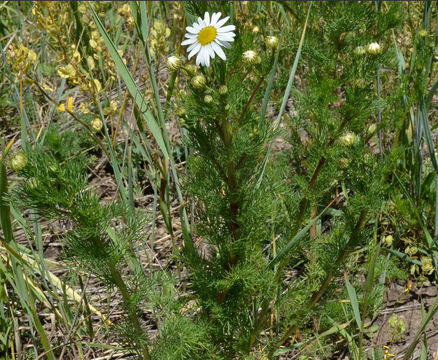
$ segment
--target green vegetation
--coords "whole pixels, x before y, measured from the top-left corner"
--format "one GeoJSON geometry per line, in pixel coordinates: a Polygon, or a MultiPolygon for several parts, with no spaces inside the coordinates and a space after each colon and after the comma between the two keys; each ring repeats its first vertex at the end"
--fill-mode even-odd
{"type": "Polygon", "coordinates": [[[438,274],[438,162],[435,150],[436,130],[438,38],[437,2],[284,2],[280,1],[90,2],[33,1],[0,4],[0,95],[0,139],[0,359],[86,359],[133,355],[142,360],[243,359],[388,359],[397,355],[409,359],[417,348],[423,360],[436,353],[426,334],[438,310],[438,299],[420,307],[424,319],[415,329],[394,311],[419,287],[435,288],[438,274]],[[396,349],[403,340],[410,345],[396,349]]]}

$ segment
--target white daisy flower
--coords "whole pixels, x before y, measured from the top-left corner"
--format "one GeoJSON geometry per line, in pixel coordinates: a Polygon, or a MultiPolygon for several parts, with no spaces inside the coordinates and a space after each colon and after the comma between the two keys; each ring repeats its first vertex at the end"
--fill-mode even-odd
{"type": "Polygon", "coordinates": [[[198,18],[198,22],[193,23],[192,26],[187,26],[185,36],[187,39],[182,42],[182,45],[191,45],[186,49],[189,52],[188,59],[197,54],[196,60],[196,64],[200,65],[210,66],[210,58],[215,58],[216,53],[224,61],[226,58],[225,54],[221,47],[231,48],[230,42],[234,41],[235,34],[232,32],[237,28],[233,25],[222,26],[227,22],[229,18],[228,16],[220,20],[221,13],[220,12],[212,14],[211,19],[209,13],[205,11],[204,19],[198,18]]]}

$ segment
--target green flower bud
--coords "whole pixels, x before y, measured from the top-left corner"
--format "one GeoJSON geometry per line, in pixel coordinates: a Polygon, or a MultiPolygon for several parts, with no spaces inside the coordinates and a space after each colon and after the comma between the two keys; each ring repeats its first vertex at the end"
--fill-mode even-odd
{"type": "Polygon", "coordinates": [[[358,56],[361,56],[366,54],[366,48],[363,46],[357,46],[353,51],[354,54],[358,56]]]}
{"type": "Polygon", "coordinates": [[[420,30],[418,34],[419,34],[420,37],[426,37],[428,35],[428,31],[425,29],[421,29],[423,30],[420,30]]]}
{"type": "Polygon", "coordinates": [[[196,73],[197,69],[196,65],[190,64],[189,64],[184,67],[187,72],[192,75],[194,75],[196,73]]]}
{"type": "Polygon", "coordinates": [[[349,159],[344,158],[340,158],[339,161],[339,167],[342,169],[346,169],[350,163],[349,159]]]}
{"type": "Polygon", "coordinates": [[[384,237],[383,241],[383,245],[387,247],[390,247],[392,245],[393,241],[393,237],[392,235],[388,235],[384,237]]]}
{"type": "Polygon", "coordinates": [[[174,72],[181,68],[182,64],[182,59],[181,61],[180,57],[173,55],[175,56],[171,56],[167,59],[167,63],[166,64],[169,71],[174,72]]]}
{"type": "Polygon", "coordinates": [[[178,117],[183,117],[186,113],[186,111],[184,107],[178,107],[176,113],[178,117]]]}
{"type": "Polygon", "coordinates": [[[210,95],[206,95],[204,98],[204,102],[208,104],[212,103],[213,99],[214,98],[210,95]]]}
{"type": "Polygon", "coordinates": [[[219,88],[219,93],[220,95],[224,95],[227,94],[228,90],[227,86],[225,85],[221,85],[219,88]]]}
{"type": "Polygon", "coordinates": [[[279,39],[277,37],[273,36],[268,36],[266,39],[266,46],[270,48],[275,49],[278,47],[279,43],[279,39]]]}
{"type": "Polygon", "coordinates": [[[242,58],[244,63],[254,65],[252,64],[257,64],[257,58],[258,56],[256,52],[252,50],[248,50],[243,53],[242,58]]]}
{"type": "Polygon", "coordinates": [[[19,171],[25,168],[28,162],[28,159],[26,155],[22,152],[17,152],[10,157],[9,162],[9,167],[14,171],[19,171]]]}
{"type": "Polygon", "coordinates": [[[366,48],[366,52],[371,55],[377,55],[381,53],[382,53],[383,49],[377,42],[373,42],[373,43],[368,44],[366,48]]]}
{"type": "Polygon", "coordinates": [[[347,132],[346,134],[341,137],[340,137],[339,141],[342,146],[349,146],[353,145],[356,139],[356,135],[352,132],[347,132]]]}
{"type": "Polygon", "coordinates": [[[377,128],[376,124],[373,124],[369,126],[367,131],[368,135],[369,135],[373,134],[376,130],[377,128]]]}
{"type": "Polygon", "coordinates": [[[204,76],[205,75],[199,74],[195,76],[191,79],[191,84],[194,88],[199,89],[205,88],[204,87],[206,83],[206,80],[204,76]]]}

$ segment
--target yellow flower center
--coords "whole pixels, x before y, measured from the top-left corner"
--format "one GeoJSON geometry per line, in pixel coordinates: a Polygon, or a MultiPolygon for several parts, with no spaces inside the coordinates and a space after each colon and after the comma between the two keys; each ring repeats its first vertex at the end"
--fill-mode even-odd
{"type": "Polygon", "coordinates": [[[213,26],[207,26],[200,31],[197,39],[199,43],[203,46],[204,46],[210,43],[215,40],[217,33],[217,29],[213,26]]]}

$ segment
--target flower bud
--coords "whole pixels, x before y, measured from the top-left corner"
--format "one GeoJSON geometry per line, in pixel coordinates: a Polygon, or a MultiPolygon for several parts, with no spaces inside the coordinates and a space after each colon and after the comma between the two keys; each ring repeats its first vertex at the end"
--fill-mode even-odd
{"type": "Polygon", "coordinates": [[[228,89],[226,85],[221,85],[219,88],[219,94],[222,95],[226,95],[228,91],[228,89]]]}
{"type": "Polygon", "coordinates": [[[252,30],[252,33],[255,34],[259,33],[259,29],[260,30],[258,26],[254,26],[252,30]]]}
{"type": "Polygon", "coordinates": [[[189,74],[194,75],[196,73],[197,69],[196,65],[191,64],[187,64],[185,67],[185,69],[189,74]]]}
{"type": "Polygon", "coordinates": [[[202,89],[205,85],[206,84],[206,80],[204,76],[205,75],[200,74],[195,76],[191,79],[191,84],[194,88],[198,89],[202,89]]]}
{"type": "Polygon", "coordinates": [[[421,268],[423,273],[429,275],[430,275],[434,272],[434,268],[432,259],[431,258],[426,256],[422,256],[421,259],[422,266],[421,268]]]}
{"type": "Polygon", "coordinates": [[[279,39],[277,37],[273,36],[268,36],[265,41],[268,48],[276,49],[277,48],[279,43],[279,39]]]}
{"type": "Polygon", "coordinates": [[[339,161],[339,167],[342,169],[346,169],[350,163],[349,159],[345,158],[340,158],[339,161]]]}
{"type": "Polygon", "coordinates": [[[376,124],[373,124],[369,126],[367,131],[368,135],[369,135],[373,134],[376,130],[377,128],[376,124]]]}
{"type": "Polygon", "coordinates": [[[392,245],[393,241],[393,237],[392,235],[388,235],[384,237],[382,242],[385,247],[390,247],[392,245]]]}
{"type": "Polygon", "coordinates": [[[361,56],[366,54],[366,48],[363,46],[357,46],[353,51],[354,54],[358,56],[361,56]]]}
{"type": "Polygon", "coordinates": [[[423,29],[419,31],[419,36],[422,37],[426,37],[428,34],[427,30],[423,29]]]}
{"type": "Polygon", "coordinates": [[[179,117],[183,117],[186,113],[186,111],[184,107],[178,107],[176,111],[177,116],[179,117]]]}
{"type": "Polygon", "coordinates": [[[366,48],[366,52],[371,55],[377,55],[381,53],[382,53],[383,49],[382,48],[377,42],[373,42],[373,43],[368,44],[366,48]]]}
{"type": "Polygon", "coordinates": [[[100,120],[102,119],[96,118],[91,121],[91,125],[95,130],[100,131],[102,129],[103,125],[102,121],[100,120]]]}
{"type": "Polygon", "coordinates": [[[19,171],[25,168],[28,162],[28,159],[26,155],[22,152],[17,152],[10,157],[9,162],[9,167],[14,171],[19,171]]]}
{"type": "Polygon", "coordinates": [[[167,59],[167,63],[166,64],[169,71],[174,72],[178,70],[182,65],[182,61],[180,58],[180,57],[173,55],[175,56],[171,56],[167,59]]]}
{"type": "Polygon", "coordinates": [[[209,104],[213,101],[213,97],[210,95],[206,95],[204,98],[204,102],[208,104],[209,104]]]}
{"type": "Polygon", "coordinates": [[[414,246],[408,246],[407,248],[406,246],[405,253],[411,257],[412,257],[418,252],[418,248],[414,246]]]}
{"type": "Polygon", "coordinates": [[[252,50],[248,50],[243,53],[242,58],[245,64],[257,64],[257,60],[258,56],[256,52],[252,50]]]}
{"type": "Polygon", "coordinates": [[[356,139],[356,135],[352,132],[347,132],[346,134],[341,137],[340,137],[339,141],[342,146],[349,146],[353,145],[356,139]]]}
{"type": "Polygon", "coordinates": [[[230,109],[230,105],[228,104],[227,104],[224,109],[227,111],[230,109]]]}

